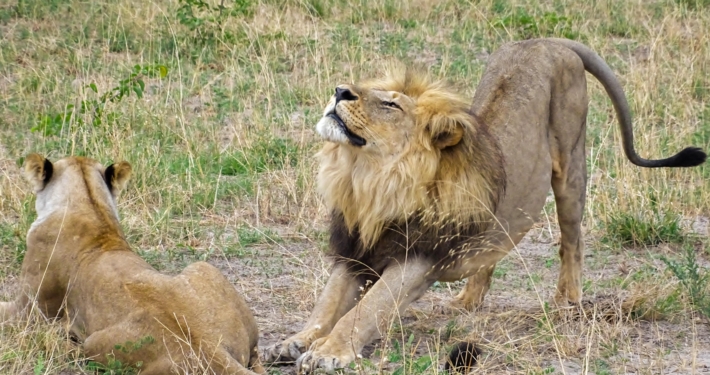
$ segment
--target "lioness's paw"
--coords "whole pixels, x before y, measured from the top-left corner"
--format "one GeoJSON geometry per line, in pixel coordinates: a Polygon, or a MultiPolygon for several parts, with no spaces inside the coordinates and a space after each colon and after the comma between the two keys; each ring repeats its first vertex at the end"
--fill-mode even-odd
{"type": "Polygon", "coordinates": [[[355,359],[353,355],[349,354],[336,355],[324,353],[318,349],[310,350],[302,355],[297,361],[296,364],[297,370],[301,373],[322,373],[333,374],[338,369],[342,369],[348,366],[355,359]]]}
{"type": "Polygon", "coordinates": [[[307,350],[307,345],[305,341],[297,338],[292,338],[271,346],[264,349],[261,355],[261,359],[263,363],[292,363],[301,356],[307,350]]]}

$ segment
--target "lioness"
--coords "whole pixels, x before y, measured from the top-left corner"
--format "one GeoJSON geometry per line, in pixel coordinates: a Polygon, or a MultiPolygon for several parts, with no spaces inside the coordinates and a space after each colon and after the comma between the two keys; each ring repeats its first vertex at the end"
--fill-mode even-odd
{"type": "Polygon", "coordinates": [[[602,83],[614,104],[622,131],[624,151],[632,163],[644,167],[684,167],[702,164],[707,156],[698,148],[687,148],[671,158],[659,160],[644,160],[634,151],[630,111],[621,86],[606,63],[586,46],[569,40],[542,39],[507,44],[491,56],[472,104],[442,84],[413,73],[392,72],[384,78],[355,85],[338,85],[315,130],[327,141],[319,153],[318,189],[332,213],[330,246],[337,259],[328,281],[303,331],[265,350],[266,361],[297,361],[298,367],[308,372],[319,368],[329,371],[349,365],[364,346],[383,333],[391,317],[422,295],[435,280],[452,281],[469,277],[466,287],[457,297],[457,303],[470,309],[480,304],[489,287],[494,266],[529,231],[542,209],[551,184],[554,193],[561,232],[561,269],[555,300],[559,305],[581,302],[583,247],[580,224],[585,201],[585,127],[588,104],[585,69],[602,83]]]}
{"type": "Polygon", "coordinates": [[[255,372],[264,373],[257,354],[258,331],[253,317],[243,298],[216,268],[204,262],[193,263],[175,277],[160,274],[129,248],[120,228],[115,200],[131,176],[131,166],[124,161],[105,168],[96,161],[81,157],[69,157],[53,163],[36,153],[25,158],[23,174],[32,184],[37,195],[36,203],[37,217],[27,234],[27,249],[20,275],[21,293],[14,302],[0,302],[0,322],[27,314],[34,303],[46,317],[66,316],[71,326],[70,330],[83,344],[85,355],[102,364],[111,358],[130,365],[139,365],[144,375],[183,372],[191,368],[208,369],[219,374],[256,374],[244,367],[249,364],[255,372]]]}

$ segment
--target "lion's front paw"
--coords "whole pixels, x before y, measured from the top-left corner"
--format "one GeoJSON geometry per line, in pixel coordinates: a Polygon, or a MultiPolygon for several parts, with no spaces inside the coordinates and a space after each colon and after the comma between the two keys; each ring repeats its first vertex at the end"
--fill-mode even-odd
{"type": "Polygon", "coordinates": [[[309,343],[304,339],[299,338],[298,335],[290,338],[284,341],[271,346],[264,349],[261,354],[261,359],[263,363],[291,363],[297,360],[308,349],[309,343]]]}
{"type": "Polygon", "coordinates": [[[346,367],[355,360],[355,355],[348,349],[341,346],[337,348],[339,350],[331,350],[330,345],[325,341],[321,343],[316,342],[312,347],[297,360],[297,367],[298,371],[305,373],[321,372],[330,374],[334,373],[336,369],[341,369],[346,367]]]}

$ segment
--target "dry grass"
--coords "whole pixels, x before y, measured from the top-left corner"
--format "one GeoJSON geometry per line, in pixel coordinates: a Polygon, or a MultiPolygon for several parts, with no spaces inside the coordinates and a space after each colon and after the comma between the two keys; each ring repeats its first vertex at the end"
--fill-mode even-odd
{"type": "MultiPolygon", "coordinates": [[[[0,301],[12,297],[24,249],[24,236],[35,215],[29,187],[19,178],[16,161],[29,152],[40,152],[54,159],[70,154],[85,154],[105,162],[124,159],[132,163],[136,177],[120,201],[122,223],[131,243],[149,262],[168,273],[200,258],[219,266],[246,297],[256,313],[264,346],[300,329],[328,275],[324,209],[314,191],[314,153],[320,144],[312,129],[335,84],[377,75],[380,62],[394,58],[425,65],[432,73],[453,81],[471,97],[489,53],[507,41],[536,36],[566,36],[581,40],[600,53],[618,73],[632,105],[638,150],[646,157],[667,156],[690,144],[710,150],[710,10],[684,1],[580,1],[482,0],[412,1],[256,0],[223,3],[249,5],[218,23],[206,13],[180,17],[178,0],[135,1],[13,0],[0,4],[0,301]],[[120,84],[135,66],[165,65],[170,71],[165,79],[145,77],[144,97],[132,95],[105,105],[101,125],[93,127],[91,114],[78,114],[51,136],[29,130],[46,118],[49,124],[70,105],[99,97],[85,85],[95,82],[99,95],[120,84]],[[189,25],[196,20],[204,23],[194,31],[189,25]]],[[[633,167],[623,157],[614,113],[599,84],[591,79],[588,141],[589,179],[586,225],[585,318],[548,308],[558,268],[554,204],[548,205],[542,222],[499,267],[484,310],[471,314],[441,309],[463,284],[438,284],[394,324],[388,337],[368,348],[371,363],[362,363],[366,373],[400,371],[407,373],[441,373],[437,366],[422,371],[412,364],[427,354],[438,360],[455,341],[469,336],[481,342],[485,353],[474,373],[568,374],[663,373],[710,373],[710,329],[707,318],[700,315],[659,257],[676,258],[681,246],[695,246],[701,266],[709,266],[710,166],[677,170],[645,170],[633,167]],[[641,245],[626,249],[614,226],[617,217],[626,228],[641,222],[641,245]],[[654,219],[678,217],[670,244],[649,245],[663,226],[654,219]]],[[[0,374],[81,373],[86,369],[78,346],[70,341],[62,325],[34,316],[25,322],[0,327],[0,374]]],[[[269,371],[291,374],[295,369],[283,366],[269,371]]]]}

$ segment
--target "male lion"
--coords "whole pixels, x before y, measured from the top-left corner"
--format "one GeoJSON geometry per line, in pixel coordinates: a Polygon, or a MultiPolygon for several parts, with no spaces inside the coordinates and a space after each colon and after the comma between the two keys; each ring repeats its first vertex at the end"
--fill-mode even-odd
{"type": "Polygon", "coordinates": [[[47,317],[65,316],[69,320],[71,333],[83,342],[85,355],[102,364],[111,358],[130,365],[140,365],[143,375],[182,372],[192,368],[209,369],[218,374],[256,374],[244,368],[248,363],[255,372],[264,373],[257,354],[258,331],[253,317],[243,298],[216,268],[204,262],[193,263],[175,277],[160,274],[129,248],[120,228],[115,200],[131,176],[131,166],[124,161],[105,168],[96,161],[81,157],[69,157],[53,163],[37,154],[31,154],[26,158],[23,169],[24,176],[31,182],[37,195],[36,204],[37,218],[27,234],[27,249],[20,275],[21,293],[14,302],[0,302],[0,322],[26,315],[33,304],[47,317]]]}
{"type": "Polygon", "coordinates": [[[348,365],[367,343],[378,337],[392,317],[422,295],[435,280],[450,281],[470,277],[465,289],[457,297],[458,303],[470,309],[480,304],[488,290],[495,265],[526,234],[541,212],[551,184],[554,192],[561,232],[561,270],[555,299],[558,304],[580,303],[583,244],[580,227],[585,199],[585,126],[588,102],[585,69],[602,82],[616,109],[622,131],[624,151],[633,164],[644,167],[680,167],[700,165],[707,156],[698,148],[687,148],[675,156],[660,160],[645,160],[634,151],[630,111],[619,83],[606,63],[586,46],[569,40],[543,39],[507,44],[493,54],[471,105],[443,84],[412,73],[391,73],[382,79],[355,85],[339,85],[315,129],[327,142],[318,155],[321,165],[317,180],[319,190],[332,213],[330,248],[338,256],[330,277],[303,331],[264,351],[267,361],[297,360],[298,367],[308,372],[318,368],[328,371],[348,365]]]}

